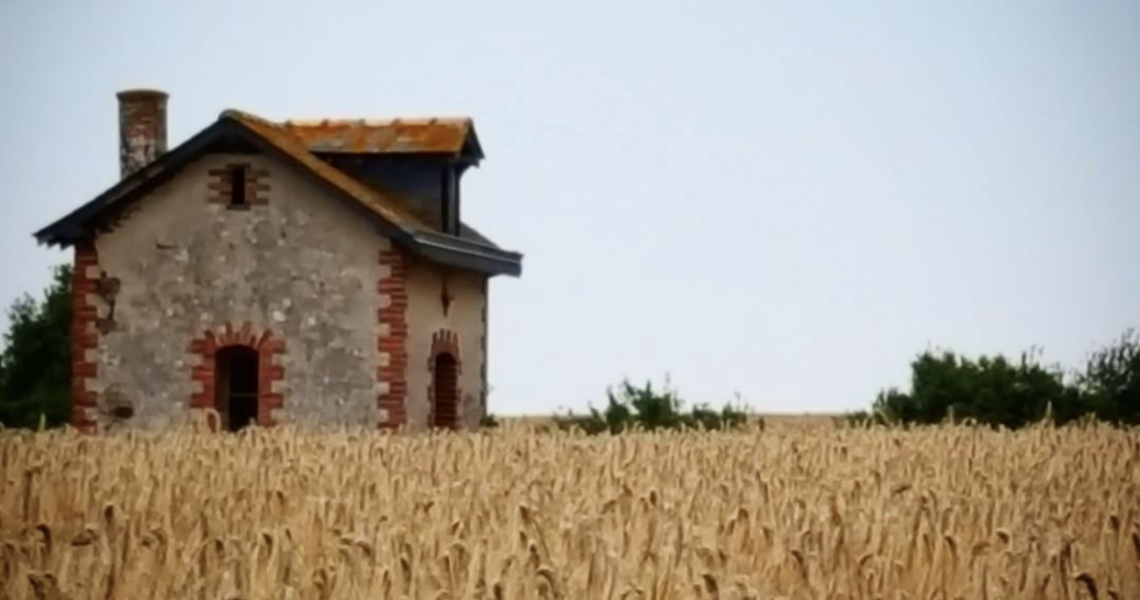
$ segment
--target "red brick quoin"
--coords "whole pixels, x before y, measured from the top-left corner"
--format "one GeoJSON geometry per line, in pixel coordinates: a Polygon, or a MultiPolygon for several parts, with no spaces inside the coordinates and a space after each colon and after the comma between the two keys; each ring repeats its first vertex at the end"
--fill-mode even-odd
{"type": "Polygon", "coordinates": [[[406,258],[399,248],[393,247],[379,252],[379,262],[384,272],[378,283],[378,290],[381,300],[378,316],[379,331],[378,340],[378,349],[381,355],[381,363],[377,369],[377,380],[388,388],[379,394],[378,405],[381,414],[380,427],[394,429],[406,423],[405,403],[407,392],[406,370],[408,361],[406,346],[408,331],[406,316],[408,301],[406,286],[406,258]]]}
{"type": "Polygon", "coordinates": [[[74,261],[72,277],[71,357],[71,390],[72,404],[71,421],[73,426],[81,432],[90,433],[95,431],[96,422],[93,416],[97,403],[98,397],[96,392],[88,389],[87,382],[97,376],[97,364],[90,354],[96,350],[98,343],[98,331],[95,325],[97,318],[97,308],[91,298],[97,292],[98,270],[98,257],[93,241],[84,241],[74,244],[74,261]]]}
{"type": "Polygon", "coordinates": [[[459,427],[459,418],[461,395],[458,385],[458,379],[461,372],[462,363],[460,359],[458,337],[453,331],[443,329],[433,334],[430,355],[428,359],[429,378],[428,395],[430,406],[429,426],[459,427]],[[443,374],[445,387],[451,388],[441,398],[436,397],[435,383],[437,379],[436,369],[437,359],[441,354],[448,354],[454,361],[454,367],[450,373],[443,374]],[[436,405],[440,402],[446,405],[442,407],[436,405]]]}
{"type": "Polygon", "coordinates": [[[283,394],[273,391],[273,382],[283,380],[285,367],[276,364],[275,357],[285,351],[285,340],[274,338],[270,329],[257,334],[250,322],[246,322],[237,330],[228,322],[217,332],[207,330],[203,336],[191,342],[190,353],[200,356],[200,364],[191,368],[191,378],[201,384],[201,390],[191,395],[191,409],[214,409],[216,401],[216,353],[226,347],[242,346],[258,351],[258,426],[273,426],[272,410],[283,407],[283,394]]]}

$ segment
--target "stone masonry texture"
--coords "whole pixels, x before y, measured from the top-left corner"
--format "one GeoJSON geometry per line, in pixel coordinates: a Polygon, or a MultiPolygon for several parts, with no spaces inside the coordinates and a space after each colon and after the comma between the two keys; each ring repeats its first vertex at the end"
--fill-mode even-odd
{"type": "Polygon", "coordinates": [[[485,412],[484,347],[485,276],[443,267],[414,257],[382,235],[373,223],[293,168],[264,155],[206,154],[147,195],[115,227],[76,249],[74,342],[73,386],[77,400],[73,422],[86,431],[111,431],[122,428],[156,430],[179,424],[209,404],[211,335],[215,352],[224,337],[260,351],[260,423],[425,428],[430,414],[430,357],[433,334],[444,329],[455,333],[463,363],[460,382],[460,424],[473,427],[485,412]],[[246,210],[232,210],[218,199],[221,172],[241,164],[250,175],[247,198],[256,199],[246,210]],[[113,282],[113,294],[98,293],[101,281],[113,282]]]}

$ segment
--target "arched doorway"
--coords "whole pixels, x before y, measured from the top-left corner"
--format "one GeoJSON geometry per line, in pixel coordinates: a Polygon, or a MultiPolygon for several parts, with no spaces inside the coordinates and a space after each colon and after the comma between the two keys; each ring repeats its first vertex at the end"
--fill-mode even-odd
{"type": "Polygon", "coordinates": [[[229,431],[237,431],[247,426],[258,423],[259,375],[259,356],[256,350],[243,346],[229,346],[218,351],[216,355],[216,398],[215,407],[221,417],[223,427],[229,431]]]}
{"type": "Polygon", "coordinates": [[[452,354],[444,352],[436,355],[434,359],[433,372],[432,427],[454,429],[458,426],[458,407],[459,403],[458,382],[458,363],[452,354]]]}

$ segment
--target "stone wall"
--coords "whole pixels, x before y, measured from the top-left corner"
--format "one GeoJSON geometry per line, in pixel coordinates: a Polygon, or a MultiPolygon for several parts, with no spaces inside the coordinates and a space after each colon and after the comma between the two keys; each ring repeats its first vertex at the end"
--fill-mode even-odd
{"type": "MultiPolygon", "coordinates": [[[[381,356],[378,341],[377,311],[386,303],[377,289],[384,268],[376,258],[392,247],[368,221],[305,177],[268,157],[209,155],[194,163],[139,202],[117,227],[94,240],[99,267],[112,293],[85,295],[98,309],[98,318],[84,328],[97,327],[96,346],[86,352],[98,363],[84,382],[96,405],[83,414],[103,431],[126,426],[148,429],[164,428],[187,417],[193,397],[205,398],[203,360],[208,338],[230,329],[230,339],[273,340],[274,362],[268,376],[271,411],[269,423],[305,419],[308,423],[378,424],[378,395],[387,386],[377,379],[381,356]],[[236,210],[217,200],[216,173],[232,164],[244,164],[256,178],[250,197],[260,201],[236,210]]],[[[442,325],[441,320],[417,316],[423,327],[442,325]]],[[[414,354],[413,367],[423,361],[414,354]]]]}
{"type": "Polygon", "coordinates": [[[413,430],[428,427],[431,411],[430,390],[432,383],[433,342],[443,339],[454,340],[458,347],[459,378],[458,383],[460,425],[467,427],[475,427],[485,412],[486,395],[485,334],[486,277],[475,273],[450,269],[421,260],[408,259],[406,290],[408,298],[406,318],[408,328],[407,351],[407,396],[406,403],[407,423],[413,430]],[[445,304],[444,293],[450,298],[445,304]]]}

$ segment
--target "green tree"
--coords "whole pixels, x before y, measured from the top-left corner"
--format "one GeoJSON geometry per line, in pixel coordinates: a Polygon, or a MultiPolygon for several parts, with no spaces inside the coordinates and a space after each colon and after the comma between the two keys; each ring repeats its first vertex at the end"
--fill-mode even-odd
{"type": "Polygon", "coordinates": [[[1065,384],[1063,373],[1059,369],[1042,365],[1034,352],[1024,353],[1016,363],[1000,356],[971,359],[946,351],[938,353],[928,351],[919,355],[911,364],[911,391],[905,392],[893,388],[880,392],[873,405],[873,414],[879,420],[888,422],[930,424],[940,422],[949,417],[956,419],[971,419],[980,423],[1015,428],[1039,421],[1046,416],[1052,406],[1053,419],[1061,423],[1076,418],[1082,412],[1078,389],[1065,384]]]}
{"type": "Polygon", "coordinates": [[[1140,339],[1134,330],[1128,330],[1117,342],[1092,354],[1087,363],[1084,372],[1078,375],[1077,381],[1084,410],[1092,413],[1102,420],[1133,425],[1140,424],[1140,339]]]}
{"type": "Polygon", "coordinates": [[[53,279],[40,302],[27,295],[13,303],[9,311],[10,326],[3,338],[3,348],[0,352],[0,423],[7,427],[39,427],[42,421],[48,428],[68,423],[70,408],[70,373],[71,267],[64,265],[55,268],[53,279]]]}

